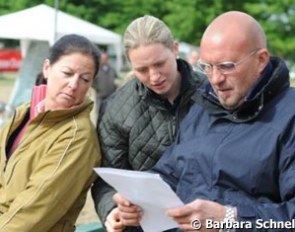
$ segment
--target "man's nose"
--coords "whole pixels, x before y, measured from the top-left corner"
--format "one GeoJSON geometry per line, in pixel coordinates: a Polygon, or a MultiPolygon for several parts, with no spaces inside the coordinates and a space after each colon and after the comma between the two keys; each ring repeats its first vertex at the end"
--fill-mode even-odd
{"type": "Polygon", "coordinates": [[[212,67],[212,72],[209,77],[209,80],[211,84],[216,85],[224,81],[225,79],[224,73],[223,75],[222,72],[215,66],[212,67]]]}

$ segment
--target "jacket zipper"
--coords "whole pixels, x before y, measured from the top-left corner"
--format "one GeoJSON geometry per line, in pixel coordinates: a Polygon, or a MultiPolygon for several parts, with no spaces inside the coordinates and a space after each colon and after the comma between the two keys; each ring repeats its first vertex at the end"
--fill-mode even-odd
{"type": "Polygon", "coordinates": [[[7,136],[5,140],[5,143],[3,148],[4,150],[4,160],[5,158],[4,166],[1,168],[3,168],[3,172],[5,172],[8,161],[6,151],[6,147],[8,140],[13,124],[13,123],[15,120],[16,114],[16,110],[13,115],[11,123],[8,131],[7,136]]]}

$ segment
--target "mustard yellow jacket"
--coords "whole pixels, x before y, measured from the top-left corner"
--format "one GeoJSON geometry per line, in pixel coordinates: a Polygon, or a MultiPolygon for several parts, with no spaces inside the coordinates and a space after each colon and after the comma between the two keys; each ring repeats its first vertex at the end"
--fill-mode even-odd
{"type": "Polygon", "coordinates": [[[19,108],[12,119],[0,131],[0,232],[69,232],[75,230],[75,222],[85,202],[87,192],[96,175],[94,173],[92,168],[99,165],[100,161],[100,149],[96,133],[90,120],[90,113],[93,103],[88,99],[84,104],[73,109],[49,111],[40,114],[34,119],[29,124],[18,147],[7,162],[5,147],[8,138],[11,134],[20,124],[29,109],[29,104],[24,105],[19,108]]]}

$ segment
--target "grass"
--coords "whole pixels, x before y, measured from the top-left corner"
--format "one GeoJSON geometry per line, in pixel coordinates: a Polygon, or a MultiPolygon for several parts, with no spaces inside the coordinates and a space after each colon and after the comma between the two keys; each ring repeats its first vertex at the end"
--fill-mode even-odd
{"type": "Polygon", "coordinates": [[[15,81],[15,78],[11,77],[3,76],[0,74],[0,82],[3,83],[11,83],[15,81]]]}

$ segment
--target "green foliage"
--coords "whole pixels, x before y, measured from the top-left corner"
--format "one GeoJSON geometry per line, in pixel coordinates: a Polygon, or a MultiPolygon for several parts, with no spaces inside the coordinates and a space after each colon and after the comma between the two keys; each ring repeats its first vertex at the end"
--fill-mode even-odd
{"type": "Polygon", "coordinates": [[[14,78],[10,77],[6,77],[8,76],[12,76],[11,75],[7,75],[6,73],[6,76],[1,73],[0,76],[0,83],[11,83],[15,81],[15,76],[14,78]]]}
{"type": "Polygon", "coordinates": [[[43,3],[52,6],[54,6],[54,0],[47,0],[43,1],[39,0],[13,0],[15,1],[0,0],[0,15],[2,15],[18,11],[22,10],[29,7],[35,6],[43,3]]]}
{"type": "Polygon", "coordinates": [[[262,24],[267,36],[270,49],[273,54],[282,56],[286,57],[295,58],[294,53],[295,45],[295,41],[292,37],[294,36],[295,28],[295,5],[294,0],[285,0],[277,1],[269,0],[265,0],[258,4],[256,3],[249,4],[244,7],[262,24]]]}
{"type": "MultiPolygon", "coordinates": [[[[61,10],[116,32],[122,34],[129,23],[137,17],[147,14],[153,15],[163,20],[171,29],[173,33],[178,40],[184,41],[195,45],[199,44],[202,34],[209,23],[217,16],[223,12],[231,10],[236,10],[243,11],[250,14],[260,22],[266,33],[270,49],[273,54],[295,59],[295,39],[293,39],[295,32],[295,0],[197,0],[164,0],[160,1],[156,0],[60,0],[59,6],[61,10]]],[[[0,15],[2,15],[20,10],[43,3],[47,4],[54,7],[55,0],[13,0],[15,1],[0,0],[0,15]]]]}

